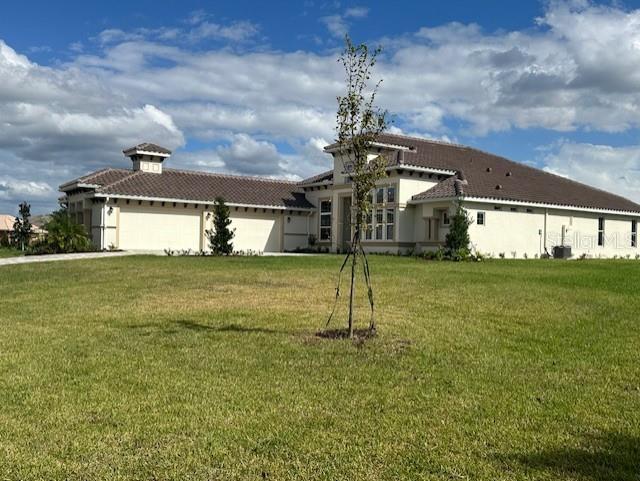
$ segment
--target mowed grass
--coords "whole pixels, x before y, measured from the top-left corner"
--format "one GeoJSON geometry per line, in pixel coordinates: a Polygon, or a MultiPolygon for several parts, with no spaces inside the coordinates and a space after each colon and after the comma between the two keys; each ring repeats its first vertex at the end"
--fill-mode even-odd
{"type": "MultiPolygon", "coordinates": [[[[523,480],[528,479],[639,480],[640,472],[640,261],[497,261],[481,263],[431,263],[409,258],[373,256],[371,262],[378,303],[379,337],[363,343],[318,338],[313,334],[322,327],[332,304],[339,256],[278,258],[228,258],[132,257],[0,267],[0,479],[279,480],[373,480],[422,479],[523,480]]],[[[367,323],[366,300],[359,296],[360,325],[367,323]]],[[[333,326],[345,324],[344,303],[333,326]]]]}
{"type": "Polygon", "coordinates": [[[20,256],[24,254],[19,250],[14,248],[8,247],[0,247],[0,259],[4,258],[20,256]]]}

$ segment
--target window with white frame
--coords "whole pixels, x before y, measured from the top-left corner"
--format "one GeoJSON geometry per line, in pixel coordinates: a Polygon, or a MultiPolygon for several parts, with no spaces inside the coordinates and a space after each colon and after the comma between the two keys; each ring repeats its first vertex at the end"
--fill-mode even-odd
{"type": "Polygon", "coordinates": [[[386,211],[386,240],[394,240],[395,215],[395,210],[389,207],[386,211]]]}
{"type": "Polygon", "coordinates": [[[450,225],[450,221],[449,214],[447,210],[443,210],[445,211],[442,211],[441,220],[443,226],[448,226],[450,225]]]}
{"type": "Polygon", "coordinates": [[[605,234],[605,219],[601,217],[598,220],[598,246],[604,246],[605,234]]]}
{"type": "Polygon", "coordinates": [[[368,212],[365,217],[365,239],[368,240],[372,240],[373,236],[373,216],[371,212],[368,212]]]}
{"type": "Polygon", "coordinates": [[[477,212],[477,217],[476,221],[477,225],[485,225],[485,212],[477,212]]]}
{"type": "Polygon", "coordinates": [[[332,222],[331,207],[331,200],[322,200],[320,203],[320,241],[331,241],[331,226],[332,222]]]}
{"type": "Polygon", "coordinates": [[[365,218],[365,232],[364,236],[365,240],[373,240],[377,241],[384,240],[394,240],[395,234],[395,206],[390,205],[396,203],[396,186],[381,186],[375,188],[370,192],[368,200],[371,204],[371,211],[365,218]]]}
{"type": "Polygon", "coordinates": [[[632,219],[631,224],[631,247],[637,247],[637,221],[632,219]]]}
{"type": "Polygon", "coordinates": [[[376,218],[375,235],[375,239],[378,240],[383,240],[384,228],[384,213],[383,209],[376,209],[376,218]]]}
{"type": "Polygon", "coordinates": [[[395,203],[396,201],[396,190],[395,186],[389,186],[387,189],[387,203],[395,203]]]}

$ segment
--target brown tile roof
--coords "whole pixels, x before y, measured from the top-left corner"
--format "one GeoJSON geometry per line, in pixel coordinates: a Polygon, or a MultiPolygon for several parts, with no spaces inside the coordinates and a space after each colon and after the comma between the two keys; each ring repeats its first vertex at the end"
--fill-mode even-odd
{"type": "Polygon", "coordinates": [[[189,201],[212,202],[219,196],[229,203],[268,206],[284,208],[313,208],[302,192],[297,192],[297,183],[285,181],[254,177],[229,175],[169,169],[164,169],[162,174],[158,174],[119,169],[107,169],[79,178],[82,182],[102,185],[96,189],[97,193],[134,197],[147,197],[180,201],[189,201]]]}
{"type": "Polygon", "coordinates": [[[132,174],[131,169],[121,169],[107,168],[91,173],[90,173],[66,183],[64,185],[80,183],[103,186],[120,180],[132,174]]]}
{"type": "MultiPolygon", "coordinates": [[[[378,137],[379,142],[410,147],[411,151],[406,151],[392,164],[452,170],[462,173],[466,183],[458,184],[465,196],[529,202],[623,211],[640,212],[640,205],[620,196],[495,155],[469,147],[390,134],[383,134],[378,137]]],[[[455,178],[448,178],[431,189],[413,197],[417,200],[431,198],[456,197],[455,178]]]]}
{"type": "Polygon", "coordinates": [[[332,169],[310,177],[303,180],[297,183],[300,185],[304,185],[322,182],[331,182],[333,179],[333,169],[332,169]]]}
{"type": "Polygon", "coordinates": [[[156,144],[145,142],[129,148],[123,150],[123,152],[128,152],[134,150],[139,150],[151,152],[155,152],[163,154],[169,154],[173,153],[169,150],[156,144]]]}

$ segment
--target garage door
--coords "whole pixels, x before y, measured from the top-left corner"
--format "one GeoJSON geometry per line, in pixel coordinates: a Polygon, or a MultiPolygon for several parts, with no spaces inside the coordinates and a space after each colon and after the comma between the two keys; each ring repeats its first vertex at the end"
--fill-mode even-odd
{"type": "Polygon", "coordinates": [[[165,249],[179,250],[184,249],[190,249],[196,251],[200,249],[200,212],[192,209],[140,207],[132,208],[124,207],[120,209],[119,224],[119,245],[122,250],[138,250],[161,251],[165,249]]]}
{"type": "Polygon", "coordinates": [[[233,212],[230,217],[232,221],[230,227],[235,229],[235,235],[233,239],[234,250],[241,251],[279,252],[281,250],[280,246],[281,232],[281,218],[280,214],[267,214],[263,215],[259,214],[249,214],[245,215],[233,212]]]}

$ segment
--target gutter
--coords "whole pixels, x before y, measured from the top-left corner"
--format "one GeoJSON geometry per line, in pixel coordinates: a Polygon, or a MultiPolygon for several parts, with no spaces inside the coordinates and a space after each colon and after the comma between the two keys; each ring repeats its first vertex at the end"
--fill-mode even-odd
{"type": "MultiPolygon", "coordinates": [[[[509,205],[528,207],[533,207],[549,209],[599,213],[604,213],[616,215],[632,215],[640,216],[640,211],[627,211],[608,209],[575,206],[560,204],[538,203],[534,202],[518,201],[485,197],[473,197],[465,196],[465,202],[485,203],[509,205]]],[[[407,204],[417,205],[427,203],[447,201],[453,200],[453,197],[439,197],[441,198],[410,199],[407,204]]]]}

